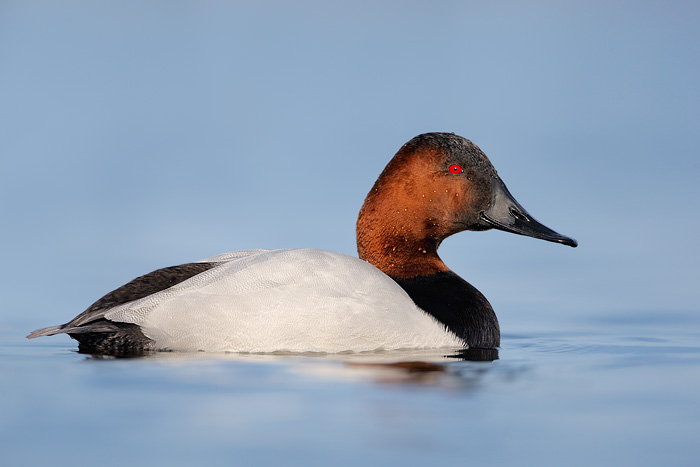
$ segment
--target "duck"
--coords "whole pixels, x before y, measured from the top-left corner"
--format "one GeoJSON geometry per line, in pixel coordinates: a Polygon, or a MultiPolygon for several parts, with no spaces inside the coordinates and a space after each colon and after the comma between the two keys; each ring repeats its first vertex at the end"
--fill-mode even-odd
{"type": "Polygon", "coordinates": [[[64,333],[78,341],[81,353],[123,355],[156,351],[272,353],[281,352],[310,352],[333,353],[432,348],[493,349],[500,347],[500,326],[496,315],[486,296],[447,267],[438,254],[438,247],[449,236],[464,231],[499,230],[575,247],[578,241],[560,234],[538,222],[513,197],[484,152],[474,142],[453,133],[435,132],[416,136],[402,146],[382,171],[361,206],[356,225],[357,257],[318,249],[260,249],[236,251],[181,265],[162,268],[136,278],[100,298],[68,323],[36,330],[26,337],[33,338],[64,333]]]}

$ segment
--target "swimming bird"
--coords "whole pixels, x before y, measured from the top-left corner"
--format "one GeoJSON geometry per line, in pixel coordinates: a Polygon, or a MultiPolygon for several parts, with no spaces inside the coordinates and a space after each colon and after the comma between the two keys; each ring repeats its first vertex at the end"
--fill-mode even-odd
{"type": "Polygon", "coordinates": [[[452,133],[428,133],[417,136],[403,145],[381,173],[364,201],[356,225],[358,258],[328,251],[308,249],[238,251],[187,264],[160,269],[135,279],[104,296],[66,324],[35,330],[27,338],[65,333],[78,341],[81,353],[130,354],[146,351],[317,352],[372,351],[405,348],[494,348],[500,345],[499,322],[489,302],[477,289],[449,269],[436,252],[443,239],[461,231],[497,229],[576,247],[577,242],[548,228],[534,219],[511,195],[488,158],[475,143],[452,133]]]}

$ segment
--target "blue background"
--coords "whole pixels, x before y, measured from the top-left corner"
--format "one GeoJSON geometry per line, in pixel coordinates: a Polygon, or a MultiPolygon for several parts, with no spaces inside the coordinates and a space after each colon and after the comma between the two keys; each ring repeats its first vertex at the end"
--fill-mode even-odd
{"type": "Polygon", "coordinates": [[[464,233],[448,239],[440,251],[444,261],[489,296],[506,330],[509,320],[525,320],[516,309],[528,301],[553,314],[546,320],[565,320],[571,314],[622,312],[637,313],[697,306],[698,218],[694,209],[698,200],[700,96],[700,9],[695,2],[442,2],[372,2],[343,5],[318,2],[9,2],[0,6],[0,166],[4,253],[2,321],[39,327],[67,320],[103,293],[149,270],[244,248],[316,247],[355,255],[354,224],[360,205],[379,172],[405,140],[426,131],[451,131],[471,139],[487,153],[516,198],[541,222],[580,241],[576,250],[500,232],[464,233]]]}

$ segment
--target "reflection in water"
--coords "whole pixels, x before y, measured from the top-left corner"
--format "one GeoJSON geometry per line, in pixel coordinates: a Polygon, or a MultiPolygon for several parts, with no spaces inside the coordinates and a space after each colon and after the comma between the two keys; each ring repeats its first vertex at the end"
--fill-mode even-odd
{"type": "Polygon", "coordinates": [[[344,360],[357,358],[385,360],[390,357],[405,362],[407,357],[425,357],[429,359],[444,358],[469,361],[480,361],[487,362],[498,360],[499,356],[498,349],[494,348],[470,348],[455,350],[445,355],[446,350],[433,349],[425,350],[415,350],[411,349],[405,350],[366,352],[352,352],[332,354],[308,352],[304,353],[294,352],[253,353],[239,352],[208,353],[204,352],[177,352],[146,350],[122,351],[103,353],[97,353],[78,350],[77,353],[87,355],[92,359],[138,358],[147,357],[177,358],[182,357],[186,359],[191,358],[195,355],[202,357],[208,356],[213,358],[220,357],[230,357],[255,355],[260,356],[296,356],[334,358],[344,360]]]}
{"type": "Polygon", "coordinates": [[[429,361],[423,360],[402,360],[391,362],[346,362],[348,368],[374,370],[373,380],[380,383],[403,384],[407,383],[414,384],[447,385],[454,386],[458,382],[460,386],[475,387],[482,376],[488,372],[488,367],[471,368],[475,371],[465,372],[461,366],[457,367],[452,363],[456,361],[491,362],[498,359],[498,349],[480,349],[462,349],[446,355],[442,354],[442,359],[451,359],[452,362],[429,361]]]}
{"type": "Polygon", "coordinates": [[[435,363],[419,361],[403,361],[405,362],[387,363],[371,363],[349,362],[347,366],[368,367],[382,367],[399,369],[409,373],[445,372],[445,366],[435,363]]]}
{"type": "Polygon", "coordinates": [[[123,350],[114,350],[110,352],[100,353],[96,353],[84,350],[79,346],[77,353],[87,355],[89,355],[88,359],[104,359],[127,358],[138,358],[156,355],[159,353],[170,353],[168,352],[159,352],[152,350],[142,350],[138,349],[134,350],[129,349],[123,350]]]}
{"type": "Polygon", "coordinates": [[[346,364],[349,369],[363,369],[368,371],[364,374],[373,381],[384,384],[404,384],[408,383],[417,384],[436,384],[440,382],[447,370],[445,366],[437,363],[418,361],[403,361],[405,362],[385,363],[355,362],[349,362],[346,364]]]}
{"type": "Polygon", "coordinates": [[[499,353],[497,348],[471,348],[469,349],[462,349],[451,355],[446,355],[446,358],[451,358],[470,361],[477,361],[490,362],[499,359],[499,353]]]}
{"type": "MultiPolygon", "coordinates": [[[[619,329],[522,334],[505,336],[504,346],[497,351],[447,349],[391,351],[357,354],[231,354],[158,352],[134,359],[77,356],[71,343],[0,345],[0,373],[9,375],[0,379],[0,431],[10,436],[8,445],[21,446],[23,460],[37,453],[37,440],[48,440],[49,446],[70,445],[77,439],[87,439],[85,450],[100,445],[99,439],[148,439],[148,449],[135,457],[159,463],[154,457],[183,445],[182,463],[193,459],[186,454],[215,452],[226,458],[257,458],[263,450],[283,453],[284,458],[265,459],[264,463],[279,464],[290,458],[316,458],[319,452],[326,452],[328,463],[343,459],[350,465],[388,459],[407,464],[473,460],[475,464],[522,465],[522,451],[546,456],[537,462],[547,465],[565,465],[575,458],[592,465],[602,458],[629,458],[636,464],[691,465],[698,455],[694,435],[698,430],[698,374],[700,351],[697,327],[684,325],[664,328],[624,326],[619,329]],[[533,450],[546,437],[557,450],[533,450]],[[590,439],[603,451],[590,454],[590,439]],[[351,457],[356,451],[368,454],[364,458],[351,457]]],[[[55,463],[55,449],[48,449],[44,464],[55,463]]]]}
{"type": "Polygon", "coordinates": [[[499,349],[424,349],[333,354],[315,353],[286,353],[278,352],[273,354],[184,352],[158,352],[152,351],[135,353],[103,354],[87,354],[86,360],[97,361],[133,359],[186,366],[197,365],[201,362],[232,362],[245,365],[271,364],[280,366],[279,371],[283,373],[316,377],[322,380],[345,381],[369,381],[374,383],[398,385],[426,385],[450,388],[473,389],[481,386],[483,381],[488,375],[493,374],[497,376],[507,370],[508,365],[492,365],[499,357],[499,349]]]}

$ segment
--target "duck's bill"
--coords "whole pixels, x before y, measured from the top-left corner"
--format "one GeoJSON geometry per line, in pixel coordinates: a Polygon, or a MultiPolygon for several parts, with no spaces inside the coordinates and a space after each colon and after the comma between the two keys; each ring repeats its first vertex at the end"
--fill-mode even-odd
{"type": "Polygon", "coordinates": [[[504,183],[497,176],[493,181],[493,195],[490,207],[485,211],[481,213],[481,226],[485,228],[494,228],[509,232],[576,247],[578,243],[575,239],[559,234],[538,222],[520,205],[510,193],[504,183]]]}

